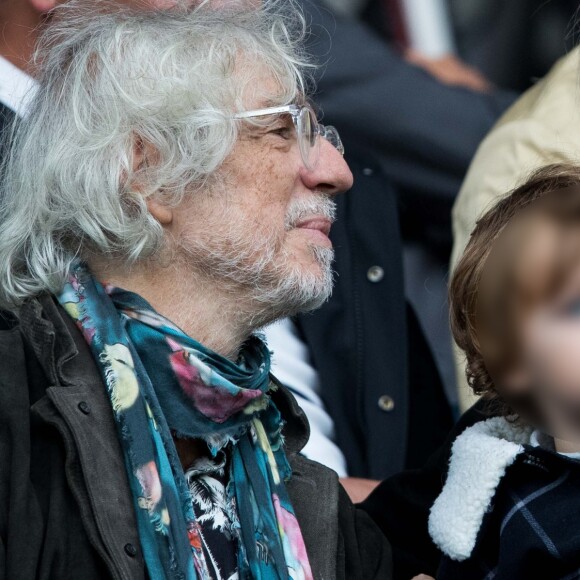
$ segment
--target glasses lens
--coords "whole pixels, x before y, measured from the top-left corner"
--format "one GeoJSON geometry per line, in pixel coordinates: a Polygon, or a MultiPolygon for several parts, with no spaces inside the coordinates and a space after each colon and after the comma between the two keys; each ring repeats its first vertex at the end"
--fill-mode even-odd
{"type": "Polygon", "coordinates": [[[309,107],[303,107],[300,112],[299,123],[301,128],[299,136],[300,148],[304,164],[310,170],[314,169],[318,160],[319,144],[318,134],[317,130],[318,124],[315,114],[309,107]]]}
{"type": "Polygon", "coordinates": [[[329,141],[338,151],[343,156],[345,152],[344,147],[337,130],[334,126],[325,126],[324,129],[324,135],[325,139],[329,141]]]}
{"type": "Polygon", "coordinates": [[[297,133],[298,143],[302,159],[305,165],[310,168],[309,158],[310,160],[310,142],[312,130],[312,126],[310,116],[306,108],[301,108],[297,121],[297,133]]]}

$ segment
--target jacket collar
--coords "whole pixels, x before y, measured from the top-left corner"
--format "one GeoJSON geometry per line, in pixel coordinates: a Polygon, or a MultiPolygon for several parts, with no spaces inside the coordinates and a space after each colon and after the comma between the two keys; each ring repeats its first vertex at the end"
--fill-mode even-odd
{"type": "Polygon", "coordinates": [[[304,412],[298,404],[292,393],[273,376],[271,376],[271,381],[278,387],[272,396],[272,399],[278,408],[286,423],[284,427],[284,434],[287,451],[291,453],[297,454],[301,452],[307,443],[310,437],[310,426],[307,418],[304,412]]]}
{"type": "Polygon", "coordinates": [[[23,335],[33,350],[51,386],[79,384],[79,375],[83,379],[93,371],[99,375],[89,349],[74,323],[55,302],[52,296],[46,294],[28,301],[21,307],[18,316],[23,335]]]}
{"type": "Polygon", "coordinates": [[[442,552],[454,560],[463,561],[471,555],[485,514],[489,508],[497,488],[507,469],[524,450],[524,446],[530,442],[531,428],[521,426],[502,417],[496,417],[476,424],[467,429],[458,437],[453,445],[447,480],[442,492],[433,505],[429,519],[429,532],[434,542],[442,552]]]}
{"type": "MultiPolygon", "coordinates": [[[[55,301],[53,297],[47,294],[26,302],[19,311],[19,319],[23,334],[31,346],[51,385],[56,386],[67,386],[87,383],[102,382],[99,373],[89,348],[77,327],[72,320],[55,301]]],[[[307,443],[310,435],[309,425],[305,415],[293,396],[273,375],[270,380],[278,387],[272,397],[285,422],[284,433],[287,450],[291,453],[299,453],[307,443]]]]}

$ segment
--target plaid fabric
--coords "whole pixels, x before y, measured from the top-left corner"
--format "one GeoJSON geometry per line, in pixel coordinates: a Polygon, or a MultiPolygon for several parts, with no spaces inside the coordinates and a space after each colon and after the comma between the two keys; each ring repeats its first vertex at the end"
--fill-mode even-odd
{"type": "Polygon", "coordinates": [[[478,534],[475,548],[469,558],[461,562],[454,561],[447,556],[443,557],[436,580],[552,580],[567,580],[580,579],[580,461],[569,459],[544,449],[526,446],[525,450],[507,470],[497,489],[491,506],[484,518],[478,534]]]}

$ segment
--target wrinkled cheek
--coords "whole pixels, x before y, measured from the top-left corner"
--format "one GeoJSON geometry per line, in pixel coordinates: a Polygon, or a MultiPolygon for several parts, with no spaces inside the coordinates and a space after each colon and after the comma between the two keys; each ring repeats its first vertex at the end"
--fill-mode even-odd
{"type": "Polygon", "coordinates": [[[285,232],[277,230],[267,223],[252,220],[251,223],[239,221],[215,241],[218,245],[215,249],[215,253],[243,261],[245,266],[251,266],[255,263],[262,262],[261,266],[264,267],[263,261],[270,262],[272,266],[276,265],[285,257],[286,237],[285,232]]]}
{"type": "Polygon", "coordinates": [[[282,220],[274,217],[270,214],[256,214],[247,221],[244,228],[243,235],[252,241],[253,245],[257,248],[263,249],[267,249],[269,253],[276,255],[283,251],[287,244],[288,232],[285,231],[284,225],[282,220]]]}

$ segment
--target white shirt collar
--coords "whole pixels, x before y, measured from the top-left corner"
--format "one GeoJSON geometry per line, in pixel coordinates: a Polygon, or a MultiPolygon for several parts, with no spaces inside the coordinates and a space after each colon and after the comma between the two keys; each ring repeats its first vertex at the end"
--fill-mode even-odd
{"type": "Polygon", "coordinates": [[[18,115],[23,116],[26,114],[29,104],[36,90],[37,82],[29,75],[4,58],[0,56],[0,101],[18,115]]]}

